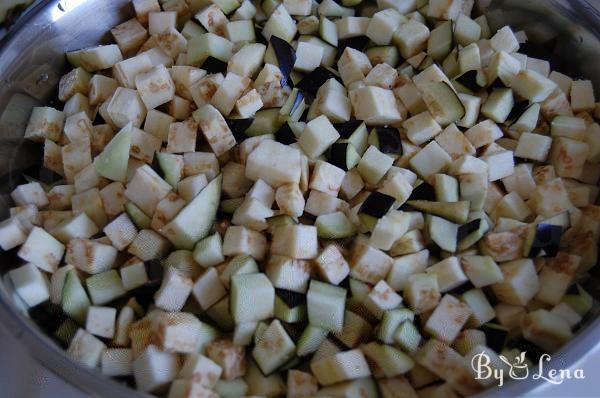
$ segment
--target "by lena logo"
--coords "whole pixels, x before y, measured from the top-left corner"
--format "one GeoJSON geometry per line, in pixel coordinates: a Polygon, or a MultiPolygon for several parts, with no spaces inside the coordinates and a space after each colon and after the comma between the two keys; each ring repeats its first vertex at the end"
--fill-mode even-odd
{"type": "Polygon", "coordinates": [[[522,352],[512,360],[503,355],[498,356],[501,362],[496,361],[493,364],[490,356],[483,351],[474,355],[471,361],[471,366],[475,373],[475,379],[480,380],[487,380],[492,379],[496,380],[499,386],[503,386],[506,377],[515,380],[522,380],[530,377],[535,380],[541,379],[548,382],[556,385],[561,384],[566,380],[573,379],[585,379],[583,368],[574,370],[566,369],[548,369],[543,365],[551,359],[550,355],[544,354],[540,357],[537,372],[530,371],[531,362],[525,359],[526,352],[522,352]]]}

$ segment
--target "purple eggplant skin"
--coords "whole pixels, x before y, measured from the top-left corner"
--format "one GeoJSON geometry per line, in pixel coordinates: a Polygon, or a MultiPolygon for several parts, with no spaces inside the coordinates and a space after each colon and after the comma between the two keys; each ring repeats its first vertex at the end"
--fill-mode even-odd
{"type": "Polygon", "coordinates": [[[315,96],[319,88],[328,80],[332,78],[339,80],[339,77],[337,76],[331,71],[324,67],[320,66],[302,78],[296,85],[297,88],[313,96],[315,96]]]}
{"type": "Polygon", "coordinates": [[[436,199],[435,191],[434,187],[427,183],[424,182],[414,188],[408,200],[424,200],[435,201],[436,199]]]}
{"type": "Polygon", "coordinates": [[[279,68],[282,73],[281,86],[283,87],[287,85],[293,85],[293,84],[290,78],[290,75],[293,69],[294,64],[296,60],[296,54],[294,48],[286,41],[278,37],[273,35],[269,40],[273,48],[279,64],[279,68]]]}
{"type": "Polygon", "coordinates": [[[226,119],[226,123],[232,132],[237,142],[240,142],[249,137],[245,136],[245,131],[251,126],[255,119],[254,118],[250,118],[236,119],[232,118],[230,119],[226,119]]]}
{"type": "Polygon", "coordinates": [[[297,141],[296,137],[293,132],[288,123],[284,123],[279,130],[275,133],[275,140],[285,145],[289,145],[294,143],[297,141]]]}
{"type": "Polygon", "coordinates": [[[560,247],[560,243],[563,231],[561,226],[546,224],[537,224],[536,229],[535,236],[532,243],[528,257],[535,257],[543,250],[547,257],[556,257],[560,247]]]}
{"type": "Polygon", "coordinates": [[[355,119],[347,122],[334,124],[334,126],[340,135],[341,138],[349,138],[356,130],[362,123],[362,121],[356,120],[355,119]]]}
{"type": "Polygon", "coordinates": [[[465,72],[459,76],[454,79],[454,80],[470,90],[476,92],[482,89],[482,87],[478,85],[477,80],[477,70],[470,70],[465,72]]]}
{"type": "Polygon", "coordinates": [[[275,290],[277,295],[289,308],[294,308],[298,306],[306,303],[306,295],[304,294],[284,289],[279,289],[279,288],[275,290]]]}
{"type": "Polygon", "coordinates": [[[227,72],[227,63],[220,60],[211,56],[210,56],[202,63],[201,69],[206,70],[208,74],[215,74],[219,73],[226,74],[227,72]]]}
{"type": "Polygon", "coordinates": [[[388,195],[376,191],[369,195],[361,206],[358,213],[366,214],[374,217],[379,218],[383,217],[392,207],[396,199],[388,195]]]}
{"type": "Polygon", "coordinates": [[[459,242],[466,237],[480,228],[481,223],[482,219],[477,219],[470,221],[458,227],[457,235],[457,239],[459,242]]]}
{"type": "Polygon", "coordinates": [[[402,155],[402,145],[401,141],[400,136],[397,129],[389,127],[379,127],[375,130],[377,135],[379,146],[379,150],[383,153],[398,155],[402,155]]]}

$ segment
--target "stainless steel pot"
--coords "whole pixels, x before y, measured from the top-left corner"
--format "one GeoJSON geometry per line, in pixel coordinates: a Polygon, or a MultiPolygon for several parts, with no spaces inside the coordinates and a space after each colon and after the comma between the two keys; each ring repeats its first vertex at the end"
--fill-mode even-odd
{"type": "MultiPolygon", "coordinates": [[[[66,69],[64,52],[108,41],[110,28],[132,16],[133,12],[128,0],[43,0],[36,3],[19,21],[0,42],[0,217],[7,217],[10,200],[8,194],[19,177],[20,170],[35,165],[40,159],[39,150],[22,139],[31,108],[37,104],[54,103],[57,82],[66,69]]],[[[518,30],[525,30],[532,43],[553,43],[556,64],[573,76],[584,76],[595,81],[596,93],[600,92],[600,0],[478,0],[475,7],[478,11],[486,14],[493,29],[507,24],[518,30]]],[[[8,281],[4,278],[0,285],[0,321],[39,362],[72,384],[94,396],[125,397],[146,396],[102,375],[97,371],[80,366],[66,357],[63,350],[42,333],[24,314],[8,281]]],[[[594,351],[600,332],[600,319],[597,308],[572,342],[555,354],[549,366],[560,369],[569,368],[594,351]]],[[[510,382],[501,389],[487,390],[481,396],[519,396],[544,387],[541,380],[528,380],[517,382],[510,382]]],[[[3,274],[17,263],[11,253],[1,253],[0,258],[0,270],[3,274]]],[[[538,50],[542,52],[549,46],[541,46],[538,50]]]]}

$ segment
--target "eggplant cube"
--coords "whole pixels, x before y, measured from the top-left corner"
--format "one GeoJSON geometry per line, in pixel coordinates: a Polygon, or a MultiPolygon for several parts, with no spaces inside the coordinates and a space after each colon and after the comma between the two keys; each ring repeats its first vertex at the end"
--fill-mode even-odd
{"type": "Polygon", "coordinates": [[[225,380],[232,380],[245,375],[247,370],[247,361],[245,357],[245,347],[233,344],[230,340],[218,340],[213,342],[212,342],[206,346],[206,356],[212,360],[222,368],[222,378],[225,380]]]}
{"type": "Polygon", "coordinates": [[[335,79],[331,78],[322,85],[317,92],[318,107],[318,111],[329,118],[329,120],[335,123],[345,122],[350,119],[351,109],[351,104],[346,95],[346,91],[343,85],[335,79]]]}
{"type": "Polygon", "coordinates": [[[133,242],[129,245],[128,250],[129,253],[140,258],[141,260],[146,261],[164,257],[168,252],[171,247],[169,241],[155,231],[148,229],[141,229],[139,232],[133,242]]]}
{"type": "Polygon", "coordinates": [[[235,145],[236,141],[232,133],[220,112],[216,108],[208,104],[195,111],[193,115],[215,155],[219,156],[225,153],[235,145]]]}
{"type": "Polygon", "coordinates": [[[193,282],[190,278],[184,276],[176,269],[172,267],[168,267],[165,272],[160,288],[156,292],[154,296],[155,306],[166,311],[174,312],[181,311],[186,301],[192,290],[193,282]]]}
{"type": "Polygon", "coordinates": [[[364,181],[370,184],[377,184],[384,176],[393,165],[393,159],[379,151],[375,146],[370,146],[363,155],[358,165],[357,169],[364,181]]]}
{"type": "Polygon", "coordinates": [[[66,220],[61,223],[50,231],[52,235],[64,244],[68,243],[71,239],[80,238],[89,238],[99,231],[98,227],[94,223],[85,213],[81,213],[71,218],[66,220]]]}
{"type": "Polygon", "coordinates": [[[298,150],[269,139],[260,142],[256,148],[249,155],[246,162],[246,177],[254,181],[261,179],[274,188],[287,183],[299,183],[301,171],[301,152],[298,150]]]}
{"type": "Polygon", "coordinates": [[[283,4],[290,15],[297,16],[303,16],[311,14],[311,7],[312,3],[308,0],[283,0],[283,4]]]}
{"type": "Polygon", "coordinates": [[[288,290],[300,293],[305,293],[307,289],[311,271],[309,263],[301,260],[296,260],[286,256],[272,255],[265,269],[265,273],[269,278],[275,288],[288,290]]]}
{"type": "Polygon", "coordinates": [[[552,138],[547,136],[533,133],[524,133],[520,135],[517,146],[515,150],[515,156],[518,157],[542,162],[546,160],[550,151],[552,143],[552,138]]]}
{"type": "Polygon", "coordinates": [[[109,270],[113,265],[116,259],[117,254],[117,250],[112,246],[96,242],[87,239],[76,238],[68,242],[67,249],[67,253],[65,259],[66,262],[87,273],[92,274],[97,274],[109,270]]]}
{"type": "Polygon", "coordinates": [[[111,29],[111,33],[123,54],[131,53],[140,48],[148,38],[148,32],[137,19],[134,18],[118,25],[111,29]]]}
{"type": "Polygon", "coordinates": [[[11,197],[15,203],[19,206],[23,206],[28,204],[32,204],[39,208],[42,208],[48,205],[49,202],[46,193],[39,182],[30,182],[32,183],[23,184],[16,187],[11,193],[11,197]]]}
{"type": "Polygon", "coordinates": [[[352,83],[363,80],[368,73],[372,68],[371,62],[365,54],[357,50],[347,46],[337,63],[338,69],[342,80],[347,87],[352,83]]]}
{"type": "Polygon", "coordinates": [[[452,160],[450,156],[436,141],[432,141],[410,159],[409,163],[412,169],[423,178],[426,178],[433,174],[442,172],[448,168],[452,160]]]}
{"type": "Polygon", "coordinates": [[[524,69],[519,72],[512,81],[511,86],[514,92],[518,95],[532,102],[542,102],[548,98],[554,91],[557,87],[556,83],[540,74],[532,70],[524,69]]]}
{"type": "Polygon", "coordinates": [[[359,36],[365,36],[369,25],[370,19],[366,17],[344,16],[335,22],[339,39],[347,39],[359,36]]]}
{"type": "Polygon", "coordinates": [[[343,280],[347,277],[350,271],[348,263],[336,245],[330,244],[322,250],[318,257],[314,261],[315,266],[320,276],[326,281],[334,285],[338,285],[343,280]]]}
{"type": "Polygon", "coordinates": [[[298,185],[296,184],[286,184],[277,188],[275,195],[276,201],[277,204],[281,213],[289,215],[293,217],[299,217],[303,214],[305,206],[305,199],[298,185]]]}
{"type": "Polygon", "coordinates": [[[211,152],[193,152],[193,153],[184,153],[184,176],[186,177],[201,174],[205,174],[207,179],[211,182],[219,173],[219,162],[215,154],[211,152]]]}
{"type": "Polygon", "coordinates": [[[375,43],[378,45],[389,45],[391,42],[393,33],[405,19],[395,8],[389,8],[376,12],[373,16],[370,21],[365,35],[370,38],[375,43]]]}
{"type": "Polygon", "coordinates": [[[413,19],[409,19],[408,21],[401,24],[393,33],[393,42],[398,48],[403,58],[407,59],[417,54],[426,48],[430,32],[426,25],[413,19]]]}
{"type": "Polygon", "coordinates": [[[310,324],[332,332],[341,332],[343,328],[346,293],[345,289],[325,283],[313,280],[310,285],[307,295],[308,319],[310,324]]]}
{"type": "Polygon", "coordinates": [[[549,218],[566,211],[573,207],[568,192],[563,183],[562,179],[557,178],[543,184],[539,184],[536,188],[532,198],[535,205],[535,212],[545,218],[549,218]]]}
{"type": "Polygon", "coordinates": [[[297,398],[315,396],[318,390],[318,386],[317,379],[312,374],[293,369],[288,371],[287,384],[287,397],[292,398],[297,398]]]}
{"type": "Polygon", "coordinates": [[[29,139],[33,141],[41,142],[47,139],[54,141],[58,141],[61,138],[65,117],[64,113],[53,108],[49,107],[34,107],[28,122],[25,132],[25,138],[29,139]]]}
{"type": "Polygon", "coordinates": [[[261,68],[267,47],[261,43],[247,43],[231,57],[228,62],[227,73],[234,73],[240,76],[251,78],[257,74],[261,68]]]}
{"type": "Polygon", "coordinates": [[[112,339],[115,332],[116,310],[115,308],[110,307],[90,306],[87,311],[86,326],[86,330],[92,334],[103,338],[112,339]]]}
{"type": "Polygon", "coordinates": [[[498,266],[490,256],[464,256],[460,259],[465,273],[474,286],[478,288],[489,285],[502,282],[504,279],[503,274],[498,266]]]}
{"type": "Polygon", "coordinates": [[[64,245],[43,229],[38,227],[33,227],[26,240],[18,252],[18,256],[22,259],[33,264],[44,271],[52,273],[57,269],[63,255],[65,249],[64,245]]]}
{"type": "Polygon", "coordinates": [[[514,172],[514,157],[512,151],[503,151],[490,155],[480,157],[488,164],[488,178],[490,182],[496,181],[506,177],[511,176],[514,172]]]}
{"type": "Polygon", "coordinates": [[[198,174],[182,179],[177,185],[177,191],[179,194],[179,196],[189,203],[208,185],[208,180],[204,174],[198,174]]]}
{"type": "Polygon", "coordinates": [[[433,18],[437,19],[450,20],[456,20],[459,16],[463,10],[464,4],[463,6],[464,0],[431,0],[428,7],[427,16],[433,18]]]}
{"type": "Polygon", "coordinates": [[[264,274],[256,273],[252,274],[240,274],[232,276],[230,284],[230,290],[231,314],[236,323],[259,321],[272,317],[274,312],[275,294],[274,288],[270,281],[264,274]]]}
{"type": "Polygon", "coordinates": [[[555,305],[560,302],[573,280],[581,262],[581,256],[573,255],[563,252],[559,252],[556,257],[547,260],[539,274],[539,289],[534,297],[538,300],[545,303],[555,305]]]}
{"type": "Polygon", "coordinates": [[[0,246],[3,250],[7,251],[16,247],[22,244],[26,241],[27,237],[27,231],[21,222],[17,217],[12,217],[6,220],[5,220],[0,223],[0,246]]]}
{"type": "Polygon", "coordinates": [[[393,259],[382,251],[371,246],[364,242],[361,241],[354,244],[350,261],[350,276],[361,281],[374,284],[385,278],[392,267],[393,259]]]}
{"type": "Polygon", "coordinates": [[[370,125],[383,125],[394,124],[400,122],[402,118],[397,105],[396,100],[392,91],[378,87],[370,86],[358,88],[350,91],[350,98],[354,114],[357,119],[363,120],[370,125]]]}
{"type": "Polygon", "coordinates": [[[321,385],[327,386],[344,381],[357,379],[370,376],[371,372],[368,364],[363,352],[359,349],[355,349],[348,351],[340,352],[333,355],[311,361],[310,367],[313,373],[321,385]]]}
{"type": "MultiPolygon", "coordinates": [[[[157,346],[149,344],[143,351],[133,362],[133,373],[137,388],[143,391],[149,392],[167,388],[172,381],[175,380],[180,369],[180,359],[178,355],[174,353],[170,353],[160,350],[157,346]]],[[[156,13],[150,13],[151,16],[156,13]]]]}
{"type": "Polygon", "coordinates": [[[48,281],[38,267],[31,263],[28,263],[8,272],[8,275],[14,287],[17,294],[27,306],[34,307],[50,298],[50,294],[48,281]]]}
{"type": "Polygon", "coordinates": [[[224,237],[223,248],[223,254],[227,256],[234,256],[240,254],[247,254],[258,260],[264,259],[267,248],[267,241],[265,236],[259,232],[255,231],[239,226],[232,226],[227,229],[224,237]]]}
{"type": "Polygon", "coordinates": [[[314,189],[335,196],[337,196],[343,180],[345,173],[343,170],[329,163],[318,160],[313,169],[309,186],[310,189],[314,189]]]}
{"type": "Polygon", "coordinates": [[[385,311],[393,309],[399,306],[402,301],[402,297],[395,292],[383,279],[374,286],[364,299],[363,304],[368,311],[377,319],[381,319],[385,311]]]}
{"type": "Polygon", "coordinates": [[[520,306],[525,306],[537,293],[539,289],[539,282],[534,263],[529,259],[521,259],[502,264],[499,268],[504,276],[504,281],[492,285],[492,289],[496,297],[503,303],[520,306]]]}
{"type": "Polygon", "coordinates": [[[587,80],[577,80],[572,82],[570,93],[571,102],[571,106],[574,112],[580,112],[591,111],[595,109],[595,100],[593,86],[591,81],[587,80]]]}
{"type": "Polygon", "coordinates": [[[147,72],[153,68],[153,63],[147,53],[142,53],[136,56],[126,59],[116,64],[113,70],[114,77],[121,86],[131,89],[135,89],[135,79],[138,74],[147,72]]]}
{"type": "Polygon", "coordinates": [[[269,374],[274,371],[294,357],[296,348],[294,343],[285,330],[278,319],[272,321],[270,325],[265,329],[252,351],[252,354],[258,365],[264,374],[269,374]]]}
{"type": "Polygon", "coordinates": [[[132,366],[133,356],[132,350],[129,348],[111,348],[104,350],[101,360],[101,365],[102,373],[107,376],[131,376],[133,372],[132,366]]]}
{"type": "Polygon", "coordinates": [[[248,118],[252,117],[255,113],[263,107],[263,103],[261,97],[255,88],[243,95],[236,101],[235,108],[238,114],[243,118],[248,118]]]}
{"type": "Polygon", "coordinates": [[[543,309],[539,309],[524,315],[521,320],[521,326],[523,331],[523,335],[526,340],[530,341],[545,351],[552,352],[557,350],[572,339],[573,335],[570,327],[566,321],[558,315],[552,313],[543,309]]]}
{"type": "Polygon", "coordinates": [[[165,181],[148,165],[144,165],[136,170],[134,176],[127,186],[125,192],[125,196],[139,207],[148,215],[152,215],[158,204],[171,190],[171,186],[165,181]]]}
{"type": "Polygon", "coordinates": [[[109,223],[103,230],[103,231],[110,240],[113,245],[119,250],[123,250],[133,242],[137,235],[137,229],[126,213],[122,213],[122,214],[109,223]]]}
{"type": "Polygon", "coordinates": [[[564,137],[555,137],[553,141],[548,160],[554,167],[558,176],[565,178],[579,178],[583,170],[583,168],[589,152],[589,146],[587,143],[564,137]]]}
{"type": "Polygon", "coordinates": [[[472,289],[462,294],[461,299],[471,308],[472,314],[470,319],[467,326],[476,328],[492,320],[496,315],[494,309],[490,304],[484,292],[480,289],[472,289]]]}
{"type": "Polygon", "coordinates": [[[271,249],[272,254],[285,255],[297,259],[312,259],[318,256],[317,228],[309,225],[285,225],[277,228],[274,234],[271,249]]]}
{"type": "Polygon", "coordinates": [[[215,34],[209,32],[196,37],[191,38],[188,42],[187,64],[195,66],[201,66],[209,57],[213,57],[221,61],[226,62],[231,58],[233,50],[233,43],[226,39],[215,34]]]}
{"type": "Polygon", "coordinates": [[[117,127],[122,128],[131,122],[134,127],[140,127],[146,116],[147,111],[143,101],[138,92],[135,90],[119,87],[115,92],[110,101],[107,110],[108,114],[117,127]]]}
{"type": "Polygon", "coordinates": [[[455,340],[463,326],[466,324],[471,314],[471,310],[467,304],[446,293],[440,301],[438,305],[428,319],[423,329],[436,338],[450,345],[455,340]]]}
{"type": "Polygon", "coordinates": [[[442,130],[441,126],[438,124],[428,111],[423,112],[413,116],[402,123],[402,127],[406,129],[406,135],[411,142],[416,145],[420,145],[430,140],[438,135],[442,130]]]}
{"type": "Polygon", "coordinates": [[[225,77],[224,81],[219,86],[217,90],[210,100],[212,105],[220,111],[222,115],[226,116],[230,114],[234,107],[237,100],[239,99],[249,86],[251,82],[250,78],[241,76],[230,72],[225,77]]]}
{"type": "Polygon", "coordinates": [[[503,51],[507,53],[512,53],[516,52],[519,48],[519,43],[517,39],[512,31],[510,27],[506,26],[497,31],[494,35],[490,40],[491,47],[498,52],[503,51]]]}
{"type": "Polygon", "coordinates": [[[327,117],[323,115],[308,122],[298,142],[305,154],[311,158],[316,158],[325,152],[329,146],[335,142],[340,136],[327,117]]]}
{"type": "Polygon", "coordinates": [[[93,368],[99,364],[103,353],[106,349],[106,345],[100,340],[87,331],[82,328],[78,329],[70,343],[67,353],[68,356],[78,362],[93,368]]]}
{"type": "Polygon", "coordinates": [[[213,267],[208,269],[198,278],[193,287],[192,293],[204,311],[209,308],[223,298],[227,293],[227,292],[220,279],[215,268],[213,267]]]}
{"type": "Polygon", "coordinates": [[[323,55],[323,47],[318,45],[307,42],[299,42],[296,51],[296,60],[293,66],[294,69],[303,72],[310,72],[317,68],[321,64],[323,55]]]}
{"type": "Polygon", "coordinates": [[[133,264],[124,266],[120,268],[120,275],[122,280],[123,286],[126,291],[129,291],[141,286],[142,286],[149,281],[145,266],[143,262],[138,262],[133,264]]]}
{"type": "Polygon", "coordinates": [[[160,33],[155,36],[158,47],[169,57],[173,58],[177,58],[181,53],[185,53],[187,49],[187,41],[185,37],[174,28],[171,27],[166,30],[160,33]]]}
{"type": "Polygon", "coordinates": [[[296,23],[290,15],[283,4],[279,4],[272,12],[262,30],[262,35],[268,40],[274,35],[287,42],[291,42],[297,31],[296,23]]]}
{"type": "Polygon", "coordinates": [[[426,273],[436,274],[440,292],[444,293],[454,289],[463,284],[469,280],[463,271],[460,261],[457,257],[451,256],[425,269],[426,273]]]}
{"type": "Polygon", "coordinates": [[[161,312],[153,319],[155,336],[164,351],[186,354],[191,354],[197,352],[200,333],[201,335],[202,324],[194,314],[182,312],[171,313],[161,312]]]}
{"type": "Polygon", "coordinates": [[[416,273],[409,276],[404,291],[404,297],[407,301],[411,309],[417,314],[432,310],[437,306],[441,296],[436,276],[432,274],[416,273]]]}
{"type": "Polygon", "coordinates": [[[58,96],[60,101],[65,102],[67,101],[77,93],[82,94],[87,96],[91,75],[81,67],[74,69],[60,79],[59,86],[59,92],[58,96]]]}
{"type": "Polygon", "coordinates": [[[178,375],[179,378],[191,380],[200,385],[209,388],[214,388],[223,372],[223,369],[219,365],[209,358],[200,354],[194,353],[189,355],[188,355],[178,375]]]}
{"type": "Polygon", "coordinates": [[[153,109],[170,101],[174,98],[175,92],[175,85],[168,71],[164,65],[159,65],[147,72],[141,73],[135,77],[135,84],[140,96],[146,107],[146,109],[153,109]]]}
{"type": "Polygon", "coordinates": [[[208,32],[214,33],[223,37],[225,33],[225,28],[228,22],[228,20],[226,16],[220,8],[215,4],[211,4],[199,12],[195,17],[202,25],[208,32]]]}
{"type": "Polygon", "coordinates": [[[183,122],[171,123],[169,127],[168,142],[166,152],[176,153],[195,152],[198,125],[193,119],[189,119],[183,122]]]}
{"type": "Polygon", "coordinates": [[[244,200],[240,206],[235,211],[232,217],[231,222],[236,225],[240,225],[259,231],[267,229],[268,225],[265,219],[272,217],[274,213],[273,209],[268,208],[261,202],[253,198],[249,198],[244,200]]]}

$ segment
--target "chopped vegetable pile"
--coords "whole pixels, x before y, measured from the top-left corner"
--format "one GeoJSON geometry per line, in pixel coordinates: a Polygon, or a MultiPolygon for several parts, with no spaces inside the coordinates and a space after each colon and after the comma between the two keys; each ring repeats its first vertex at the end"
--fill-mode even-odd
{"type": "Polygon", "coordinates": [[[34,107],[24,138],[43,144],[43,167],[12,191],[11,217],[0,224],[0,246],[22,260],[6,277],[31,317],[77,361],[128,382],[137,389],[171,398],[260,396],[271,397],[445,397],[470,395],[494,384],[494,379],[476,381],[470,359],[484,351],[495,368],[505,366],[499,355],[514,359],[526,350],[528,363],[567,344],[593,304],[583,284],[597,261],[600,209],[596,204],[600,174],[600,112],[590,80],[574,80],[556,70],[551,62],[526,55],[527,36],[508,27],[492,32],[484,15],[476,16],[471,0],[378,0],[377,4],[358,0],[282,0],[249,1],[132,0],[136,17],[110,30],[116,43],[66,53],[73,69],[61,78],[58,95],[65,108],[34,107]]]}

